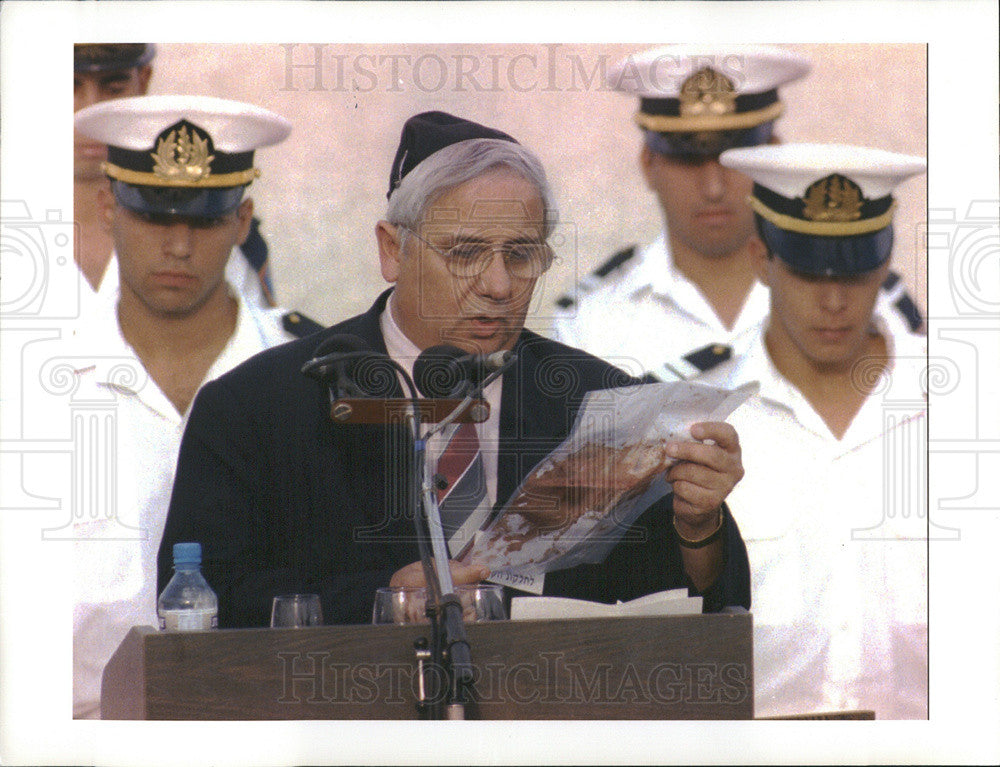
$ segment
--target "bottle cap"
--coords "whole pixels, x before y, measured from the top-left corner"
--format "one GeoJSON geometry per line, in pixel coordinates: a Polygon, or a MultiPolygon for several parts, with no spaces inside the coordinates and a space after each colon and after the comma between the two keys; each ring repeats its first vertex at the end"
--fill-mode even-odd
{"type": "Polygon", "coordinates": [[[201,561],[201,545],[197,542],[185,542],[173,544],[173,552],[174,566],[185,565],[200,565],[201,561]]]}

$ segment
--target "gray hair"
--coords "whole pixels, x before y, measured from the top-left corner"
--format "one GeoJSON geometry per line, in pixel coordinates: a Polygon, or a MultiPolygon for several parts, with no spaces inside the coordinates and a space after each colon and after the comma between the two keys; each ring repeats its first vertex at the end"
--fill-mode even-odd
{"type": "Polygon", "coordinates": [[[391,224],[415,230],[421,223],[428,208],[448,191],[493,169],[506,168],[522,176],[538,190],[544,209],[544,237],[548,238],[555,227],[557,214],[551,189],[540,161],[532,152],[519,144],[501,139],[477,138],[458,142],[436,152],[421,162],[404,177],[389,199],[386,218],[391,224]]]}

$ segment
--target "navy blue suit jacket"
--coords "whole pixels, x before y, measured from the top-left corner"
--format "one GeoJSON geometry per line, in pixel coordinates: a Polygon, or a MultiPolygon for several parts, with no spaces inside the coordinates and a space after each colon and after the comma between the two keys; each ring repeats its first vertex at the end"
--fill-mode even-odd
{"type": "MultiPolygon", "coordinates": [[[[332,334],[351,333],[365,340],[373,350],[386,352],[378,321],[387,299],[386,291],[367,312],[320,333],[263,352],[202,388],[195,400],[182,443],[172,498],[159,556],[159,590],[171,576],[173,543],[198,540],[203,547],[203,572],[219,597],[219,627],[268,626],[272,596],[291,592],[320,594],[326,623],[370,622],[375,588],[387,585],[393,572],[418,559],[406,480],[407,441],[403,428],[336,424],[330,420],[328,389],[300,372],[321,342],[332,334]]],[[[568,435],[585,392],[633,382],[624,373],[601,360],[524,330],[516,343],[517,363],[504,374],[500,413],[498,500],[505,502],[532,468],[568,435]]],[[[669,496],[646,510],[602,564],[580,566],[546,575],[546,593],[604,601],[625,600],[667,588],[689,586],[670,521],[669,496]]],[[[715,585],[704,594],[708,611],[731,605],[749,606],[749,568],[745,548],[731,516],[725,515],[725,569],[715,585]]],[[[403,395],[392,376],[393,395],[403,395]]]]}

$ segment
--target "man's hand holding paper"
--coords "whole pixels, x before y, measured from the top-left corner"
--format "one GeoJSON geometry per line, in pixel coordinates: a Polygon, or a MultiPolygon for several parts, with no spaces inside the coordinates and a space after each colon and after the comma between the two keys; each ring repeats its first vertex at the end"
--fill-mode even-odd
{"type": "Polygon", "coordinates": [[[667,445],[667,452],[676,462],[667,470],[666,479],[671,483],[674,495],[673,508],[675,525],[684,538],[697,540],[710,534],[718,525],[721,505],[744,474],[738,435],[732,426],[723,422],[704,422],[691,426],[691,436],[700,442],[678,442],[667,445]]]}
{"type": "MultiPolygon", "coordinates": [[[[570,436],[531,471],[500,514],[485,530],[481,531],[462,561],[490,566],[492,579],[515,585],[530,580],[529,590],[536,590],[544,572],[601,561],[640,513],[669,491],[668,483],[674,483],[674,519],[681,543],[703,540],[721,525],[720,506],[743,474],[738,435],[723,419],[753,392],[748,388],[732,392],[690,383],[644,385],[590,392],[570,436]]],[[[710,578],[715,568],[702,569],[696,565],[708,552],[684,552],[702,583],[710,578]]]]}

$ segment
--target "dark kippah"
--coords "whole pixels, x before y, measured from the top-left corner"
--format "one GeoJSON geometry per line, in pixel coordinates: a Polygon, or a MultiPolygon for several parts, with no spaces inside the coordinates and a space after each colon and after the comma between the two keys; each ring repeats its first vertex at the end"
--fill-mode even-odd
{"type": "Polygon", "coordinates": [[[410,118],[404,124],[398,149],[391,168],[388,198],[406,175],[422,161],[441,149],[456,143],[470,139],[487,138],[497,139],[518,143],[515,139],[503,132],[474,122],[439,111],[423,112],[410,118]]]}

